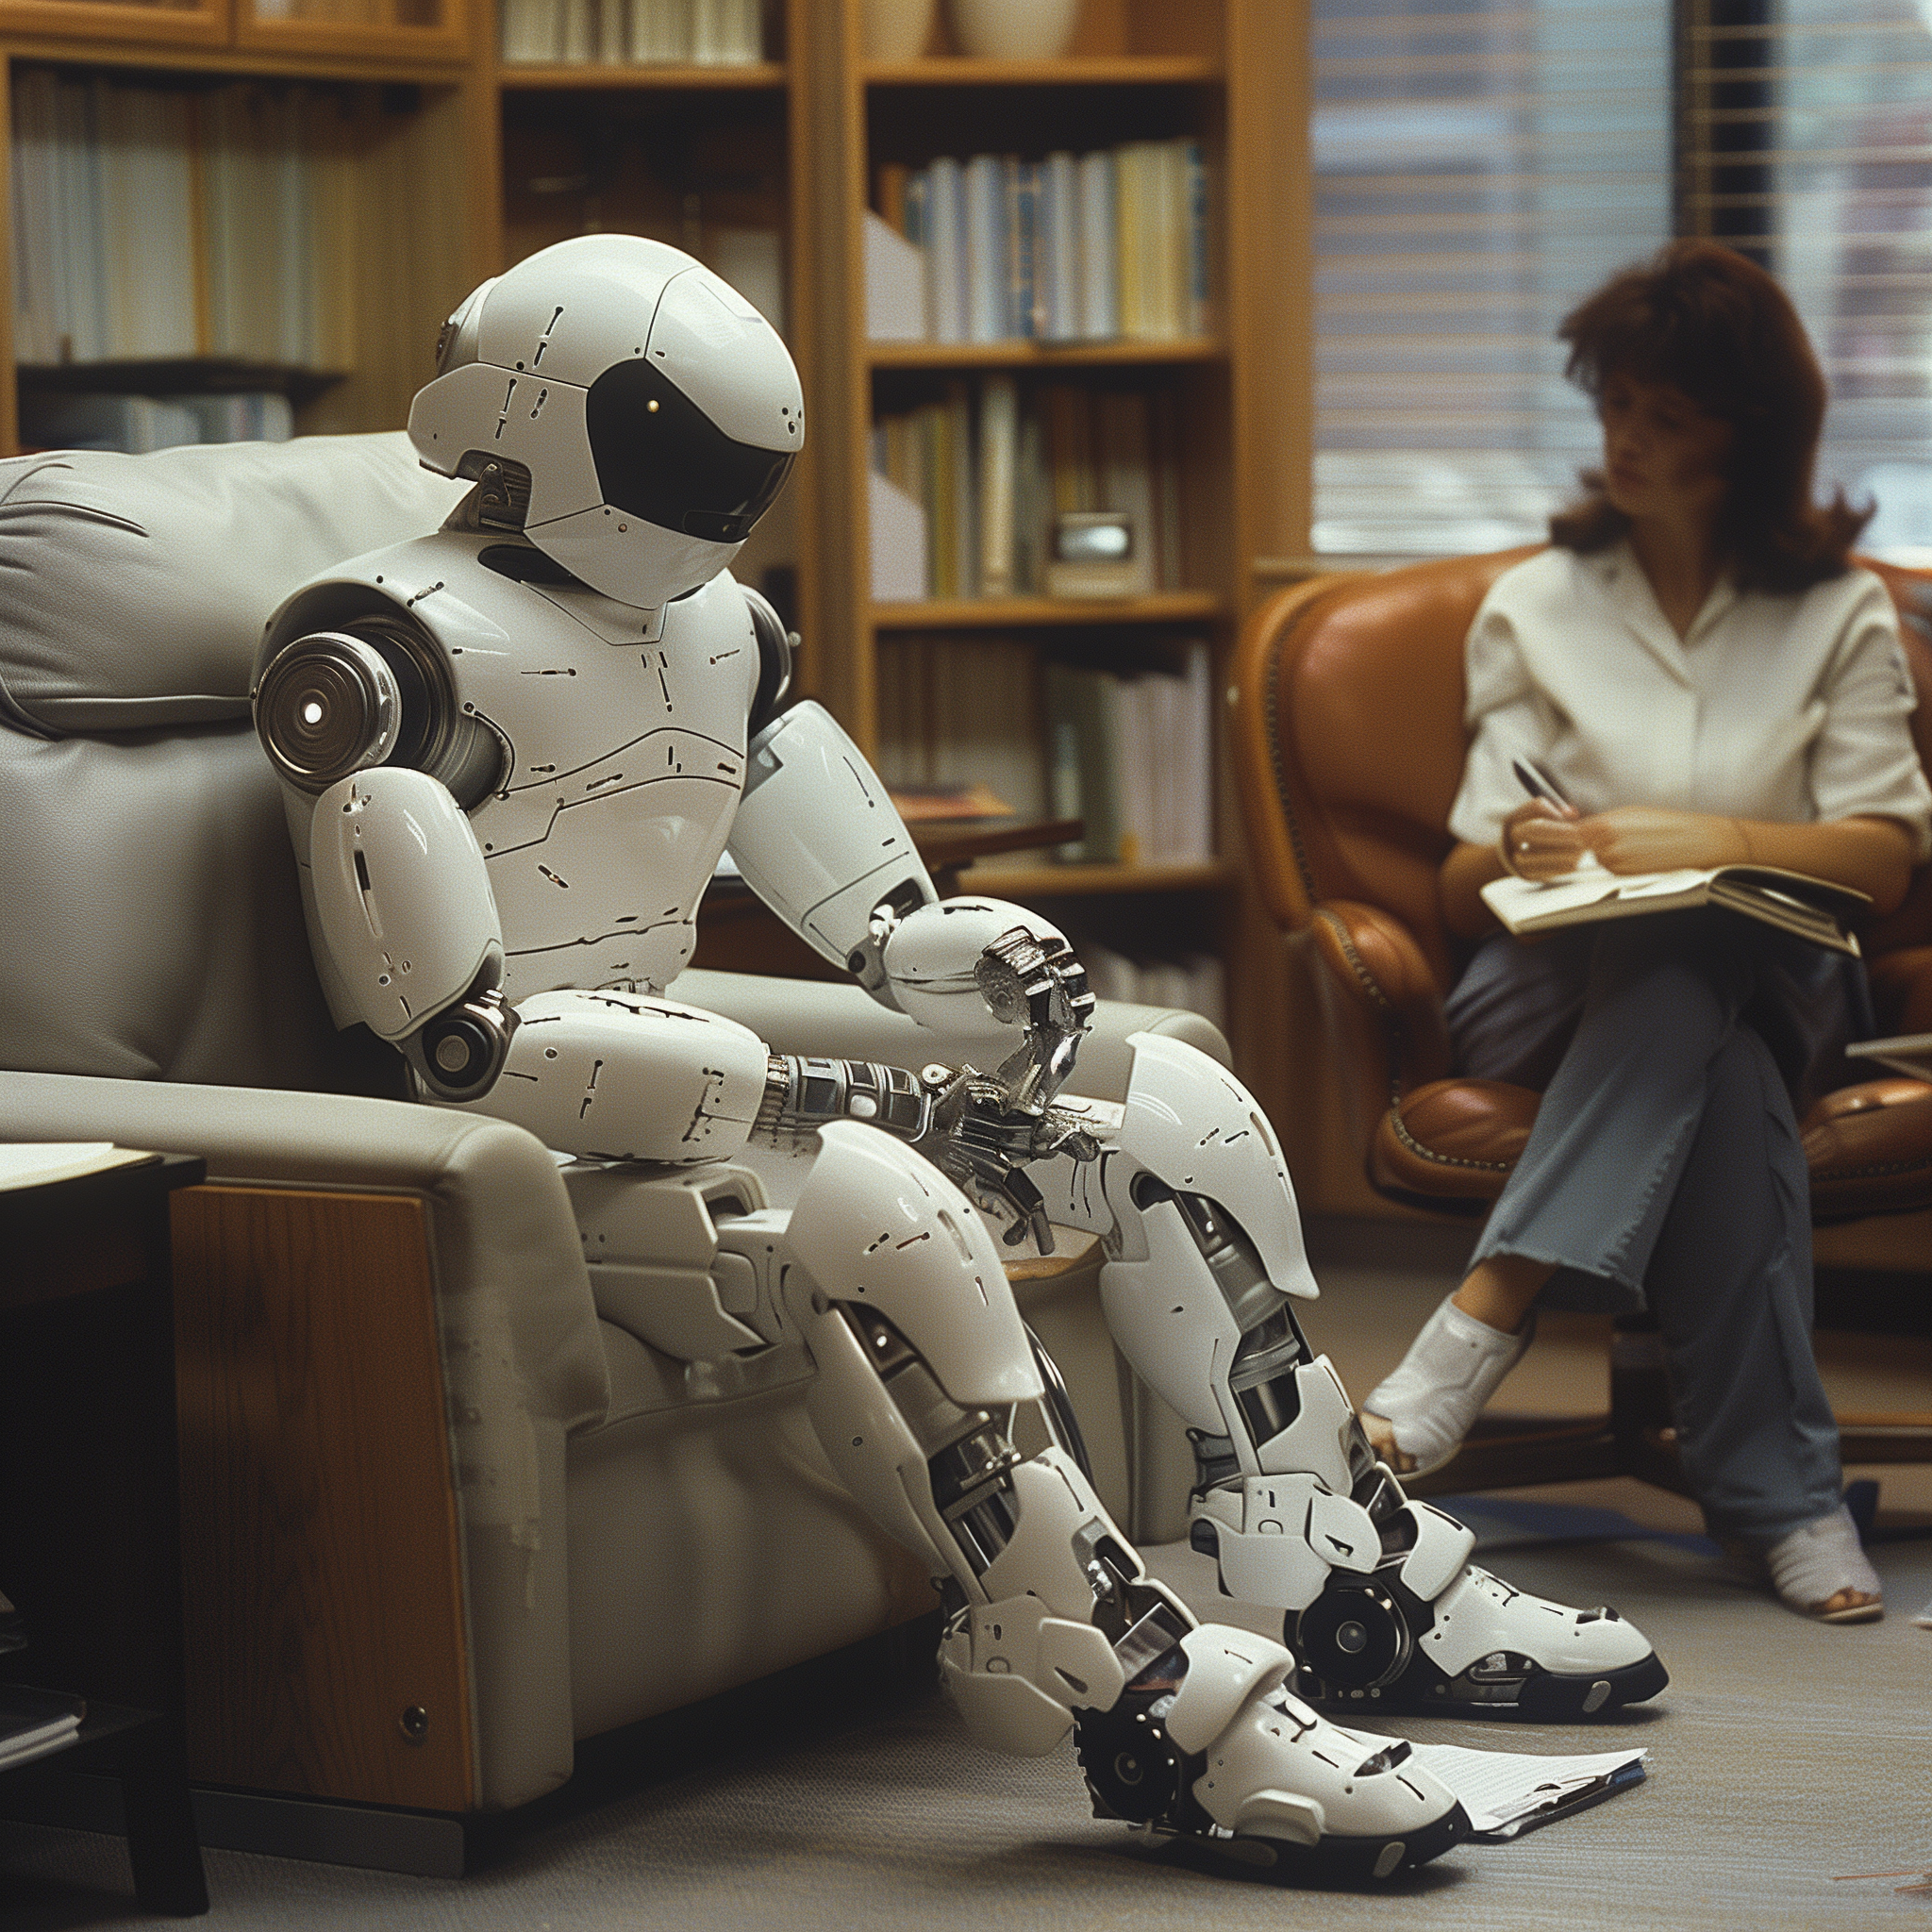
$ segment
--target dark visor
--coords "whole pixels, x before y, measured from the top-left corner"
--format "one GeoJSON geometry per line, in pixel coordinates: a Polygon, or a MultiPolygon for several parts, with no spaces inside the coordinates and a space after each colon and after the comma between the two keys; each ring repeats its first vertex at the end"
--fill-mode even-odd
{"type": "Polygon", "coordinates": [[[724,544],[742,541],[780,491],[794,458],[793,454],[749,446],[730,439],[655,365],[642,358],[613,365],[592,382],[586,404],[588,435],[604,503],[666,528],[724,544]]]}

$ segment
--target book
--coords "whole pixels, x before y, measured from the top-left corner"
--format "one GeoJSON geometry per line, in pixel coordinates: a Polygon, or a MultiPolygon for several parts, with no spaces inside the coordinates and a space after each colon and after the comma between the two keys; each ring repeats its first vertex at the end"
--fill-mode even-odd
{"type": "Polygon", "coordinates": [[[1034,339],[1045,334],[1041,313],[1041,254],[1039,225],[1040,165],[1010,157],[1004,163],[1005,222],[1007,258],[1006,335],[1018,339],[1034,339]]]}
{"type": "Polygon", "coordinates": [[[0,1770],[37,1758],[76,1741],[87,1708],[84,1700],[60,1692],[42,1690],[8,1684],[0,1686],[0,1770]]]}
{"type": "Polygon", "coordinates": [[[923,250],[869,209],[863,215],[863,254],[867,334],[870,341],[921,341],[929,335],[926,272],[923,250]]]}
{"type": "Polygon", "coordinates": [[[875,602],[918,601],[925,597],[928,581],[927,526],[924,506],[876,468],[868,475],[872,597],[875,602]]]}
{"type": "Polygon", "coordinates": [[[965,339],[975,343],[988,343],[1008,339],[1009,288],[1006,167],[1001,158],[983,153],[970,158],[963,167],[965,339]]]}
{"type": "Polygon", "coordinates": [[[1041,165],[1036,214],[1039,258],[1036,280],[1042,339],[1053,341],[1073,341],[1080,335],[1080,307],[1078,299],[1079,246],[1078,166],[1071,151],[1059,150],[1048,155],[1041,165]]]}
{"type": "Polygon", "coordinates": [[[1846,1056],[1871,1059],[1897,1073],[1921,1079],[1932,1080],[1932,1033],[1920,1033],[1853,1042],[1844,1049],[1846,1056]]]}
{"type": "Polygon", "coordinates": [[[979,391],[977,532],[977,592],[984,597],[1009,597],[1016,592],[1016,475],[1019,447],[1019,401],[1014,378],[1007,375],[988,375],[979,391]]]}
{"type": "Polygon", "coordinates": [[[1871,903],[1868,895],[1834,883],[1775,867],[1741,865],[1639,874],[1615,874],[1596,863],[1552,881],[1532,881],[1510,876],[1484,885],[1481,897],[1509,932],[1521,935],[1611,919],[1711,906],[1723,907],[1834,950],[1857,956],[1859,943],[1847,924],[1871,903]]]}
{"type": "Polygon", "coordinates": [[[160,1155],[148,1150],[125,1148],[107,1141],[0,1143],[0,1191],[25,1189],[125,1166],[146,1165],[160,1160],[160,1155]]]}
{"type": "Polygon", "coordinates": [[[923,200],[924,231],[922,237],[927,283],[927,310],[931,339],[944,343],[967,341],[964,174],[957,158],[941,157],[930,163],[923,200]]]}
{"type": "Polygon", "coordinates": [[[1100,151],[1082,156],[1077,164],[1077,227],[1079,257],[1075,279],[1078,303],[1077,337],[1096,340],[1108,339],[1119,333],[1118,276],[1119,269],[1116,242],[1116,159],[1111,152],[1100,151]]]}

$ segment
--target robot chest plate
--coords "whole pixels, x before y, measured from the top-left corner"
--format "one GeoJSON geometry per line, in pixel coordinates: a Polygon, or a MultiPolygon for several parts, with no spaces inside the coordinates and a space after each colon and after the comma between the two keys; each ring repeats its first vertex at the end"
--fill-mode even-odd
{"type": "Polygon", "coordinates": [[[743,783],[746,712],[757,672],[757,646],[736,589],[723,578],[718,595],[706,591],[667,612],[661,635],[649,642],[638,634],[641,614],[596,598],[591,611],[555,608],[565,600],[549,591],[532,599],[557,611],[541,638],[523,626],[508,650],[462,653],[458,675],[463,699],[493,727],[511,754],[507,783],[471,812],[502,919],[509,996],[563,986],[660,988],[687,962],[694,942],[693,913],[728,837],[743,783]]]}

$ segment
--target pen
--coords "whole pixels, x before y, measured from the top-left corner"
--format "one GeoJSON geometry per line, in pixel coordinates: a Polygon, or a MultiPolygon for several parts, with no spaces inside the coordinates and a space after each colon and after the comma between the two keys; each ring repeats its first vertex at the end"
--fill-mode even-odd
{"type": "Polygon", "coordinates": [[[1533,797],[1547,801],[1565,810],[1574,811],[1574,808],[1561,790],[1543,769],[1532,761],[1519,758],[1512,759],[1512,772],[1525,791],[1533,797]]]}

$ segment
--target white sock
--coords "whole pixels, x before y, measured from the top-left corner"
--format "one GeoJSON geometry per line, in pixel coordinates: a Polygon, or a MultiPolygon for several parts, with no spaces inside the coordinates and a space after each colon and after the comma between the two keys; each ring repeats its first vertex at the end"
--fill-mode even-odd
{"type": "Polygon", "coordinates": [[[1415,1460],[1418,1471],[1436,1467],[1454,1453],[1503,1378],[1526,1349],[1535,1332],[1533,1315],[1516,1335],[1498,1330],[1457,1308],[1452,1297],[1445,1299],[1421,1330],[1399,1367],[1374,1391],[1362,1405],[1364,1411],[1383,1418],[1391,1424],[1397,1448],[1415,1460]]]}
{"type": "Polygon", "coordinates": [[[1865,1556],[1849,1511],[1841,1505],[1835,1512],[1787,1534],[1763,1550],[1763,1562],[1780,1597],[1792,1607],[1808,1614],[1847,1588],[1874,1597],[1881,1593],[1881,1580],[1865,1556]]]}

